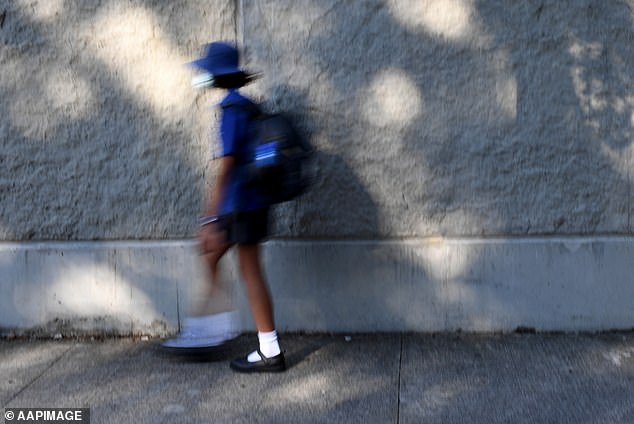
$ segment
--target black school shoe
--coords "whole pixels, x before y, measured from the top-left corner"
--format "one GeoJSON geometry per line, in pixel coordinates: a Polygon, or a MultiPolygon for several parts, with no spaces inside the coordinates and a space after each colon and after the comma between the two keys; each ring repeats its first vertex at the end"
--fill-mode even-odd
{"type": "Polygon", "coordinates": [[[234,360],[230,364],[231,369],[237,372],[244,373],[269,372],[282,372],[286,370],[285,358],[283,352],[271,358],[267,358],[257,349],[258,355],[262,358],[260,361],[252,362],[248,362],[248,356],[234,360]]]}

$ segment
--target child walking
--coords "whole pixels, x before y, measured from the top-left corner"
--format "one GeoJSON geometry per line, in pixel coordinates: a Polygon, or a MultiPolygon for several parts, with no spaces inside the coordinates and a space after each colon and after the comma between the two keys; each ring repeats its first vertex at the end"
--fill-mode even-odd
{"type": "MultiPolygon", "coordinates": [[[[232,44],[221,42],[214,42],[207,45],[203,56],[191,64],[204,73],[195,78],[195,85],[209,86],[225,90],[226,94],[221,102],[220,145],[219,169],[215,184],[212,188],[201,224],[199,238],[201,253],[208,269],[209,281],[212,290],[219,285],[219,261],[231,246],[237,246],[239,268],[245,285],[248,300],[258,333],[258,347],[250,354],[232,361],[230,367],[237,372],[277,372],[286,370],[285,358],[279,344],[273,314],[273,305],[261,263],[260,244],[268,235],[268,224],[269,206],[256,187],[247,184],[246,167],[250,160],[248,127],[256,106],[238,90],[254,78],[239,68],[239,52],[232,44]]],[[[230,333],[224,332],[226,338],[230,337],[230,333]]]]}

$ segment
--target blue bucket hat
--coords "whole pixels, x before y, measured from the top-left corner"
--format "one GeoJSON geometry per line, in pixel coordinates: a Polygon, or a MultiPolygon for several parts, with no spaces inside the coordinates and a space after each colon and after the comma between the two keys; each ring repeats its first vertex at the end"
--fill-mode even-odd
{"type": "Polygon", "coordinates": [[[189,63],[191,65],[206,71],[215,76],[233,74],[242,72],[238,65],[239,59],[239,53],[235,46],[224,42],[213,42],[206,45],[204,54],[201,58],[189,63]]]}

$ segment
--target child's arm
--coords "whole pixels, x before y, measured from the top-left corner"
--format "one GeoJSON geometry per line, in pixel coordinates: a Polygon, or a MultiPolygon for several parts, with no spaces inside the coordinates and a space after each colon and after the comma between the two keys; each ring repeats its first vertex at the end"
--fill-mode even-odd
{"type": "Polygon", "coordinates": [[[222,197],[226,190],[230,177],[232,171],[235,164],[235,158],[232,156],[225,156],[218,159],[220,163],[215,183],[210,190],[211,194],[207,207],[205,209],[205,216],[217,216],[219,212],[219,206],[222,201],[222,197]]]}

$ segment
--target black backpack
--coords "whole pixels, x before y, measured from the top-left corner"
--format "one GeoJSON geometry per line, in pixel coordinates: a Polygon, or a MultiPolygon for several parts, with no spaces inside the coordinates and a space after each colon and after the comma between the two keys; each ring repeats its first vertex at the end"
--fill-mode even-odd
{"type": "Polygon", "coordinates": [[[249,127],[249,161],[242,166],[245,173],[247,184],[254,186],[269,204],[281,203],[295,198],[306,191],[310,184],[309,165],[309,160],[312,154],[312,148],[298,133],[287,118],[281,114],[269,114],[262,112],[258,105],[241,103],[233,105],[249,109],[251,117],[249,127]]]}

